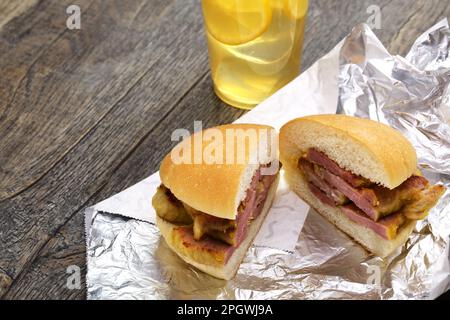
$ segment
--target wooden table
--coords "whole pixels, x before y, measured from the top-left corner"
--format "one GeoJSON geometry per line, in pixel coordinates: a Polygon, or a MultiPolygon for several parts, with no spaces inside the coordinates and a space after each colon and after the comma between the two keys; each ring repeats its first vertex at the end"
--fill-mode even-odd
{"type": "MultiPolygon", "coordinates": [[[[66,286],[68,266],[77,265],[85,272],[85,249],[83,209],[134,184],[158,169],[159,162],[172,146],[170,135],[174,128],[193,129],[193,120],[202,120],[205,127],[232,122],[245,112],[225,105],[213,94],[199,0],[132,0],[122,1],[78,0],[0,0],[0,298],[84,299],[86,294],[84,287],[72,290],[66,286]],[[69,30],[66,26],[66,9],[72,3],[81,7],[81,30],[69,30]]],[[[374,0],[311,0],[303,56],[303,69],[307,68],[336,45],[356,23],[368,21],[367,8],[374,3],[381,8],[381,29],[374,31],[391,52],[404,55],[416,37],[440,19],[450,16],[450,7],[446,1],[374,0]]]]}

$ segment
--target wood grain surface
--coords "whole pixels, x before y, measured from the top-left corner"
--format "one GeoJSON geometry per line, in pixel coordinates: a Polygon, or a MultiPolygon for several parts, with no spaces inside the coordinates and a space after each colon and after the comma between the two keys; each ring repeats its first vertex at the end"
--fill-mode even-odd
{"type": "MultiPolygon", "coordinates": [[[[85,289],[71,290],[66,286],[68,265],[78,265],[85,272],[85,254],[83,209],[134,184],[157,170],[161,159],[171,148],[170,134],[176,128],[192,129],[194,120],[202,120],[205,127],[232,122],[244,113],[221,102],[213,93],[199,0],[133,0],[129,1],[87,0],[0,0],[0,298],[85,299],[85,289]],[[66,26],[66,9],[72,3],[81,7],[81,30],[69,30],[66,26]]],[[[303,65],[304,70],[335,46],[355,25],[368,19],[367,7],[374,4],[381,8],[381,29],[374,31],[393,54],[406,54],[417,36],[439,20],[450,16],[450,7],[446,1],[431,0],[311,0],[304,46],[303,65]]]]}

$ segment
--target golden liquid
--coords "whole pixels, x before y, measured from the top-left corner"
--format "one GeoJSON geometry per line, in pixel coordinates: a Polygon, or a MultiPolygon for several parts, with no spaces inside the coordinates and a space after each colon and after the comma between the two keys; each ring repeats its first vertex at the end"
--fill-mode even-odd
{"type": "Polygon", "coordinates": [[[202,5],[205,22],[212,77],[216,94],[225,102],[239,108],[249,109],[259,103],[292,80],[299,74],[304,31],[308,1],[304,0],[202,0],[202,5]]]}

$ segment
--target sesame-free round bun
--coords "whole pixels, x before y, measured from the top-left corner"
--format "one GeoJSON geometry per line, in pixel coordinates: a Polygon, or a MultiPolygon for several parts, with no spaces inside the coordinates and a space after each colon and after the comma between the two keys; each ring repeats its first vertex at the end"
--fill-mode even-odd
{"type": "Polygon", "coordinates": [[[226,264],[220,265],[205,264],[198,260],[197,255],[189,252],[180,248],[183,244],[176,241],[174,235],[173,237],[174,229],[178,226],[167,221],[157,216],[156,219],[157,225],[168,246],[182,259],[189,264],[194,266],[200,270],[217,278],[228,280],[232,279],[235,275],[240,265],[259,230],[265,218],[268,213],[274,199],[279,180],[279,173],[276,180],[273,183],[270,188],[262,210],[260,214],[249,226],[245,238],[232,254],[226,264]]]}
{"type": "Polygon", "coordinates": [[[292,120],[283,126],[280,131],[280,158],[285,171],[285,177],[291,189],[301,198],[338,228],[354,239],[369,251],[381,257],[387,256],[405,243],[416,225],[416,221],[409,220],[399,229],[396,237],[391,240],[384,239],[371,229],[357,223],[348,218],[339,207],[335,207],[324,204],[311,192],[306,180],[298,166],[298,161],[306,152],[310,148],[314,148],[324,153],[341,167],[346,169],[371,181],[392,189],[398,186],[416,172],[417,160],[415,150],[405,137],[395,130],[378,122],[342,115],[317,115],[292,120]]]}
{"type": "Polygon", "coordinates": [[[346,169],[355,174],[363,176],[371,181],[392,189],[398,186],[416,172],[417,164],[416,152],[411,144],[401,133],[386,125],[371,120],[342,115],[316,115],[296,119],[289,122],[280,129],[280,158],[284,167],[297,167],[298,159],[310,148],[314,148],[324,153],[341,167],[346,169]]]}
{"type": "Polygon", "coordinates": [[[270,137],[277,138],[275,129],[269,126],[250,124],[230,124],[207,129],[194,134],[180,142],[162,161],[160,169],[161,182],[174,194],[176,198],[197,210],[216,217],[234,220],[237,214],[239,204],[244,200],[247,190],[256,171],[261,165],[273,162],[278,166],[278,157],[277,150],[273,150],[273,145],[270,137]]]}

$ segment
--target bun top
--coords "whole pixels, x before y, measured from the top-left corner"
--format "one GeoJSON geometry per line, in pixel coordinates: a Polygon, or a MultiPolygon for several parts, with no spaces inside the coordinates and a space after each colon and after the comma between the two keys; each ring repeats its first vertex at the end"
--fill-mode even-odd
{"type": "Polygon", "coordinates": [[[160,167],[160,175],[162,183],[180,200],[197,210],[217,217],[235,220],[239,204],[245,198],[247,190],[256,171],[261,165],[270,163],[278,159],[276,144],[277,138],[275,129],[269,126],[249,124],[230,124],[207,129],[192,135],[180,142],[163,160],[160,167]]]}
{"type": "Polygon", "coordinates": [[[417,158],[415,150],[409,141],[398,131],[386,125],[375,121],[343,115],[316,115],[295,119],[285,124],[280,131],[280,157],[283,165],[296,166],[299,159],[307,149],[314,148],[324,153],[341,167],[386,187],[392,189],[398,186],[417,171],[417,158]]]}

